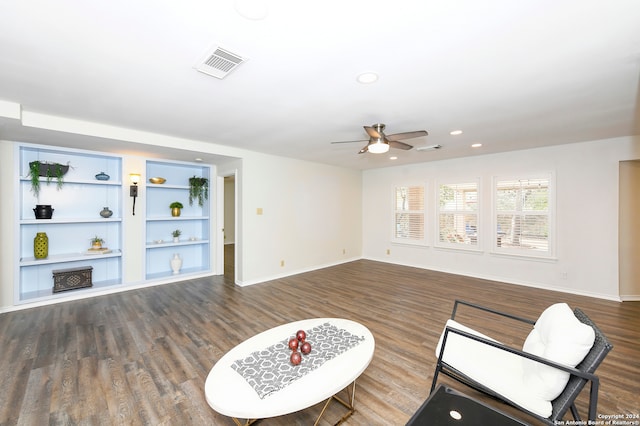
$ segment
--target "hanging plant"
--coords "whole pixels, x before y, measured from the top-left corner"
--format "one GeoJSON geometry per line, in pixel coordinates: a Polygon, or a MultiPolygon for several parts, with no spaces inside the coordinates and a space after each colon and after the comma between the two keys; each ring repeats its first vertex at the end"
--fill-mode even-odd
{"type": "Polygon", "coordinates": [[[196,198],[198,200],[198,204],[201,208],[205,202],[203,201],[208,199],[208,194],[209,190],[207,178],[192,176],[194,177],[189,178],[189,204],[193,206],[193,202],[196,198]]]}
{"type": "Polygon", "coordinates": [[[48,185],[55,177],[58,191],[62,188],[64,182],[63,177],[68,171],[70,166],[57,163],[53,163],[41,162],[36,160],[29,163],[29,175],[31,179],[31,189],[35,196],[38,197],[40,190],[40,177],[46,177],[46,181],[48,185]]]}

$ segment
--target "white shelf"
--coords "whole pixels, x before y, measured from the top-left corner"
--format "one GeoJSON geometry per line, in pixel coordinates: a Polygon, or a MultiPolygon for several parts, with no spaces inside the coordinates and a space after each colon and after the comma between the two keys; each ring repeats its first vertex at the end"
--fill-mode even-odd
{"type": "Polygon", "coordinates": [[[104,280],[106,281],[93,282],[91,287],[87,287],[75,289],[53,293],[52,288],[26,292],[23,295],[22,301],[32,302],[57,298],[61,298],[72,294],[94,292],[118,286],[123,284],[118,280],[104,280]]]}
{"type": "Polygon", "coordinates": [[[179,274],[174,274],[169,270],[165,272],[156,273],[148,274],[147,279],[151,280],[155,280],[169,278],[173,277],[180,278],[191,275],[207,272],[209,271],[208,269],[190,268],[182,268],[179,274]]]}
{"type": "Polygon", "coordinates": [[[147,222],[162,221],[179,221],[202,220],[208,220],[210,216],[181,216],[183,215],[175,217],[171,216],[148,217],[146,218],[147,222]]]}
{"type": "MultiPolygon", "coordinates": [[[[104,181],[95,179],[93,180],[87,179],[68,179],[64,178],[64,182],[63,186],[69,184],[93,185],[116,186],[120,186],[123,184],[119,181],[111,180],[104,181]]],[[[54,178],[48,182],[46,177],[40,177],[39,180],[41,184],[54,186],[58,184],[54,178]]],[[[31,182],[31,178],[23,176],[20,179],[21,182],[31,182]]]]}
{"type": "Polygon", "coordinates": [[[163,242],[161,243],[149,242],[145,245],[147,249],[151,249],[167,247],[174,247],[194,245],[209,244],[209,240],[184,240],[186,241],[181,241],[177,243],[170,241],[163,242]]]}
{"type": "Polygon", "coordinates": [[[20,221],[20,225],[44,225],[67,224],[92,223],[98,223],[121,222],[123,218],[116,217],[106,218],[102,218],[98,216],[98,218],[67,218],[37,219],[24,219],[20,221]]]}
{"type": "Polygon", "coordinates": [[[190,186],[186,185],[175,185],[161,184],[157,184],[147,183],[146,185],[148,189],[153,189],[151,190],[158,189],[169,189],[184,190],[188,190],[190,186]]]}
{"type": "Polygon", "coordinates": [[[118,257],[122,256],[122,252],[119,250],[112,250],[111,252],[102,254],[92,254],[84,252],[82,253],[75,253],[52,255],[44,259],[36,259],[33,257],[25,257],[20,260],[20,266],[33,266],[56,263],[62,263],[80,261],[99,259],[103,258],[118,257]]]}

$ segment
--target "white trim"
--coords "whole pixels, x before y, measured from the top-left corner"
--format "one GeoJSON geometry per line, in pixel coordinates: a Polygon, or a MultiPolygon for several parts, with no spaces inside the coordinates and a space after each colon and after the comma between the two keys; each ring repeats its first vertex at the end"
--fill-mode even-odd
{"type": "Polygon", "coordinates": [[[375,261],[402,266],[412,267],[425,270],[429,270],[467,277],[493,281],[500,284],[516,285],[533,288],[552,291],[559,293],[566,293],[611,301],[622,302],[622,299],[618,296],[614,296],[607,294],[580,291],[570,288],[548,286],[540,283],[509,279],[504,277],[487,274],[471,274],[445,268],[430,267],[426,267],[420,264],[408,262],[391,262],[387,259],[383,258],[369,257],[363,257],[364,260],[368,260],[375,261]]]}
{"type": "Polygon", "coordinates": [[[242,287],[258,284],[291,276],[314,271],[347,263],[363,259],[360,257],[353,257],[347,259],[307,268],[304,268],[287,272],[288,273],[277,274],[260,278],[255,280],[245,281],[241,281],[236,279],[235,284],[242,287]]]}

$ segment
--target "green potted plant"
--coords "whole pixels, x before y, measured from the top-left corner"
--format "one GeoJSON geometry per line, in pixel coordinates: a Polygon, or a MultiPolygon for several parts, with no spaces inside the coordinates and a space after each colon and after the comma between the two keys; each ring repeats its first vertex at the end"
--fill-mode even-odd
{"type": "Polygon", "coordinates": [[[203,177],[198,177],[194,176],[189,179],[189,204],[193,206],[193,202],[196,198],[198,200],[198,204],[201,208],[205,202],[203,201],[208,199],[209,186],[208,185],[208,179],[203,177]]]}
{"type": "Polygon", "coordinates": [[[173,241],[175,242],[179,242],[179,238],[181,234],[181,230],[177,229],[173,231],[172,230],[173,241]]]}
{"type": "Polygon", "coordinates": [[[40,190],[40,177],[46,177],[46,181],[48,185],[55,177],[58,190],[62,188],[64,182],[63,177],[68,171],[70,166],[57,163],[42,162],[37,160],[29,163],[29,175],[31,179],[31,189],[35,196],[38,197],[40,190]]]}
{"type": "Polygon", "coordinates": [[[183,204],[177,201],[175,201],[171,203],[169,207],[171,208],[171,213],[173,217],[177,217],[180,216],[181,212],[182,207],[183,209],[183,204]]]}
{"type": "Polygon", "coordinates": [[[104,240],[96,235],[95,237],[91,239],[91,248],[97,250],[102,248],[102,244],[104,243],[104,240]]]}

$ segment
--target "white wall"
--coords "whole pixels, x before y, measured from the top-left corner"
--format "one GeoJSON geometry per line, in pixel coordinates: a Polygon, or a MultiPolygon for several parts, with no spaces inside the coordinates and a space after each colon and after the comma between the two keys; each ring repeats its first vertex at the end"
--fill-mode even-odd
{"type": "MultiPolygon", "coordinates": [[[[13,304],[14,256],[13,250],[15,246],[14,241],[18,240],[15,232],[14,219],[14,208],[13,203],[6,203],[5,208],[0,209],[0,313],[3,306],[8,306],[13,304]]],[[[15,185],[14,181],[15,173],[13,144],[0,140],[0,156],[3,160],[4,165],[0,169],[0,200],[14,200],[15,185]]]]}
{"type": "Polygon", "coordinates": [[[236,282],[245,285],[360,258],[362,251],[361,210],[361,172],[314,163],[273,156],[255,154],[244,158],[242,177],[242,238],[241,257],[244,263],[242,268],[243,274],[236,282]],[[262,209],[262,214],[258,214],[258,209],[262,209]]]}
{"type": "Polygon", "coordinates": [[[620,161],[640,157],[640,137],[614,139],[519,151],[366,171],[363,176],[363,252],[365,258],[531,286],[618,300],[618,177],[620,161]],[[486,240],[481,253],[433,248],[435,224],[432,215],[427,224],[429,246],[423,247],[390,244],[393,188],[398,185],[420,182],[427,182],[428,211],[434,212],[435,182],[439,179],[455,180],[480,177],[481,181],[481,226],[490,233],[491,219],[491,185],[493,176],[523,176],[552,170],[556,175],[557,228],[558,232],[556,259],[543,261],[492,254],[490,242],[486,240]],[[392,254],[385,254],[389,248],[392,254]]]}

